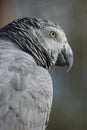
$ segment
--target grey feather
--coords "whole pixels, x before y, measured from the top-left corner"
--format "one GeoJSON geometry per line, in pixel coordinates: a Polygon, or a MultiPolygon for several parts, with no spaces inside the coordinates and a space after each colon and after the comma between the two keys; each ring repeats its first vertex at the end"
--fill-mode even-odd
{"type": "Polygon", "coordinates": [[[73,63],[73,54],[71,49],[68,43],[65,35],[62,29],[56,24],[48,20],[44,19],[27,18],[23,18],[23,19],[16,20],[11,23],[0,29],[0,130],[45,130],[47,124],[49,120],[49,117],[51,109],[53,94],[53,87],[51,78],[49,73],[48,70],[52,65],[68,65],[70,69],[71,68],[73,63]],[[50,32],[54,32],[55,35],[51,37],[50,32]]]}
{"type": "Polygon", "coordinates": [[[44,68],[37,66],[37,65],[33,58],[29,55],[21,51],[11,48],[11,49],[4,46],[6,44],[8,44],[9,43],[5,41],[0,41],[1,46],[0,47],[0,130],[44,130],[46,126],[45,125],[47,119],[50,112],[51,105],[52,101],[52,85],[51,78],[49,74],[44,68]],[[2,45],[3,43],[4,42],[4,45],[2,45]]]}

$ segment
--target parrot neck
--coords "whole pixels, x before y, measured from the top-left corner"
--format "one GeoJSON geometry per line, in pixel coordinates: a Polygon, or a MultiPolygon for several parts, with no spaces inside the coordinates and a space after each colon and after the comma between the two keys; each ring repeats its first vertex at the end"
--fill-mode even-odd
{"type": "Polygon", "coordinates": [[[32,39],[35,37],[33,36],[34,37],[29,37],[29,34],[25,32],[27,32],[27,31],[26,29],[24,33],[21,29],[22,28],[14,28],[13,26],[9,25],[7,25],[7,26],[1,29],[0,32],[0,38],[3,39],[10,41],[9,40],[13,43],[11,44],[15,44],[16,48],[18,49],[18,48],[22,50],[31,55],[32,55],[32,56],[35,60],[37,64],[38,65],[43,67],[44,68],[49,69],[52,65],[50,56],[49,56],[43,47],[39,44],[38,45],[38,41],[35,40],[37,39],[32,39]]]}

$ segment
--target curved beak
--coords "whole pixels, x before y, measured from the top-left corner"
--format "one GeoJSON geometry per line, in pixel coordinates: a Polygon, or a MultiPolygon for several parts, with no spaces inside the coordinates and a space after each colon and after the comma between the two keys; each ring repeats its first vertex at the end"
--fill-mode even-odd
{"type": "Polygon", "coordinates": [[[68,43],[67,46],[62,49],[61,50],[61,51],[58,55],[58,57],[55,65],[62,66],[63,66],[67,65],[68,67],[68,72],[70,70],[73,64],[73,53],[71,48],[68,43]]]}

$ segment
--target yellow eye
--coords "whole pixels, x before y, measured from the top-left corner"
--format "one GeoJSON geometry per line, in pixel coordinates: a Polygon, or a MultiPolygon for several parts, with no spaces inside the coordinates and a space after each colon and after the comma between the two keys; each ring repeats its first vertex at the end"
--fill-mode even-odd
{"type": "Polygon", "coordinates": [[[50,37],[53,38],[55,38],[57,36],[56,32],[52,31],[50,33],[50,37]]]}

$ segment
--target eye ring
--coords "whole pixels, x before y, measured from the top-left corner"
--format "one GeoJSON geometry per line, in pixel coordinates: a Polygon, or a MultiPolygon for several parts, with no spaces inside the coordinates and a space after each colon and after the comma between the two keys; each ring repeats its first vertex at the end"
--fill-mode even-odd
{"type": "Polygon", "coordinates": [[[52,38],[56,38],[57,35],[56,32],[52,31],[50,33],[50,37],[52,38]]]}

